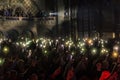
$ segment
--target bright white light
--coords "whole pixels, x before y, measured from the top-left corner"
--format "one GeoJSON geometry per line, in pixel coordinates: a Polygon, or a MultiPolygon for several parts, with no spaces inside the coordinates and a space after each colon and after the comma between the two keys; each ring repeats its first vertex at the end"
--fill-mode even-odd
{"type": "Polygon", "coordinates": [[[112,48],[116,51],[120,50],[119,49],[119,46],[117,45],[116,45],[112,48]]]}
{"type": "Polygon", "coordinates": [[[58,40],[55,41],[58,42],[58,40]]]}
{"type": "Polygon", "coordinates": [[[64,41],[64,39],[61,40],[64,41]]]}
{"type": "Polygon", "coordinates": [[[62,43],[61,47],[64,48],[64,45],[62,43]]]}
{"type": "Polygon", "coordinates": [[[9,54],[9,47],[5,46],[3,48],[3,52],[7,54],[8,52],[9,54]]]}
{"type": "Polygon", "coordinates": [[[76,53],[73,52],[70,54],[74,55],[76,53]]]}
{"type": "Polygon", "coordinates": [[[40,43],[40,47],[43,47],[42,43],[41,45],[40,43]]]}
{"type": "Polygon", "coordinates": [[[16,45],[19,45],[18,41],[17,43],[16,41],[16,45]]]}
{"type": "Polygon", "coordinates": [[[91,54],[95,55],[97,53],[97,49],[96,48],[92,48],[91,50],[91,54]]]}
{"type": "Polygon", "coordinates": [[[26,47],[26,44],[24,42],[23,47],[26,47]]]}
{"type": "Polygon", "coordinates": [[[54,13],[50,12],[49,15],[51,16],[55,16],[59,14],[56,12],[52,12],[54,13]]]}
{"type": "Polygon", "coordinates": [[[37,44],[39,41],[39,39],[37,39],[36,42],[37,44]]]}
{"type": "Polygon", "coordinates": [[[45,46],[44,44],[43,48],[47,47],[45,46]]]}

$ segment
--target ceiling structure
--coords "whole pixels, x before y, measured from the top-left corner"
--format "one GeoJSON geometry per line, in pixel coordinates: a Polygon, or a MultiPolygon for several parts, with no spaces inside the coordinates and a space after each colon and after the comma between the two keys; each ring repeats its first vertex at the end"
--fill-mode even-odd
{"type": "MultiPolygon", "coordinates": [[[[71,35],[77,34],[78,36],[82,33],[83,35],[87,33],[88,34],[92,32],[93,31],[97,31],[101,33],[106,32],[112,32],[119,33],[120,29],[120,5],[120,1],[118,0],[5,0],[0,0],[0,9],[5,8],[11,7],[12,8],[16,10],[19,7],[23,9],[24,13],[32,12],[30,13],[33,14],[33,15],[40,11],[44,11],[48,13],[51,12],[57,12],[58,14],[55,19],[56,26],[54,26],[52,27],[56,27],[54,31],[53,29],[53,33],[55,31],[62,35],[64,34],[68,35],[69,34],[73,34],[71,35]]],[[[45,22],[44,24],[46,24],[45,22]]],[[[49,26],[48,24],[47,26],[49,26]]]]}

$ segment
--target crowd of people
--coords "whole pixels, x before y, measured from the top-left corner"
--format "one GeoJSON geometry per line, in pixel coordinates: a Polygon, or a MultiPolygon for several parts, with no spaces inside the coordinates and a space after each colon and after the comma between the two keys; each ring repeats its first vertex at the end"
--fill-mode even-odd
{"type": "Polygon", "coordinates": [[[106,45],[103,40],[101,43],[99,40],[97,40],[95,41],[86,39],[86,41],[82,40],[84,41],[84,45],[82,42],[81,44],[79,39],[77,42],[72,42],[72,40],[68,40],[60,38],[56,39],[49,39],[45,38],[37,39],[31,39],[32,41],[27,40],[27,38],[25,39],[26,41],[25,43],[21,41],[25,40],[22,38],[21,40],[14,42],[13,42],[10,40],[5,40],[1,42],[0,62],[0,80],[120,80],[120,57],[119,53],[112,56],[113,49],[113,45],[117,44],[118,46],[119,44],[120,43],[115,43],[115,41],[107,41],[106,45]],[[104,47],[109,48],[109,51],[102,54],[101,53],[100,49],[103,48],[103,44],[104,42],[104,47]],[[98,51],[93,50],[93,55],[90,49],[94,46],[95,48],[96,46],[98,51]],[[83,44],[85,49],[83,51],[83,44]],[[78,46],[78,44],[80,45],[82,46],[78,46]]]}

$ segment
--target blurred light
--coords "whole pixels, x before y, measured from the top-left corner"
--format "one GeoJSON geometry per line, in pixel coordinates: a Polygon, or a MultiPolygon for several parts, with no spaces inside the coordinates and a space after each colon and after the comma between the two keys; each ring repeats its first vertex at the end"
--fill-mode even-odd
{"type": "Polygon", "coordinates": [[[0,58],[0,65],[1,67],[4,63],[4,59],[2,58],[0,58]]]}
{"type": "Polygon", "coordinates": [[[91,54],[95,55],[97,53],[97,49],[96,48],[92,48],[91,50],[91,54]]]}
{"type": "Polygon", "coordinates": [[[23,47],[26,47],[26,45],[27,44],[23,43],[23,47]]]}
{"type": "Polygon", "coordinates": [[[3,39],[0,39],[0,43],[2,43],[3,39]]]}
{"type": "Polygon", "coordinates": [[[70,54],[74,55],[76,53],[73,52],[70,54]]]}
{"type": "Polygon", "coordinates": [[[106,48],[102,48],[101,50],[101,54],[105,54],[109,52],[106,48]]]}
{"type": "Polygon", "coordinates": [[[72,60],[73,56],[71,54],[70,56],[70,60],[72,60]]]}
{"type": "Polygon", "coordinates": [[[85,44],[84,42],[79,42],[78,47],[82,47],[86,45],[85,44]]]}
{"type": "Polygon", "coordinates": [[[8,42],[12,42],[10,38],[8,42]]]}
{"type": "Polygon", "coordinates": [[[22,42],[19,43],[22,44],[22,42]]]}
{"type": "Polygon", "coordinates": [[[87,37],[82,40],[85,42],[89,39],[87,37]]]}
{"type": "Polygon", "coordinates": [[[43,47],[42,43],[41,45],[40,43],[40,47],[43,47]]]}
{"type": "Polygon", "coordinates": [[[58,40],[55,41],[58,42],[58,40]]]}
{"type": "Polygon", "coordinates": [[[7,54],[8,52],[9,54],[9,47],[5,46],[3,48],[3,52],[7,54]]]}
{"type": "Polygon", "coordinates": [[[115,52],[115,50],[112,54],[113,57],[116,58],[118,57],[118,52],[115,52]]]}
{"type": "Polygon", "coordinates": [[[44,50],[43,53],[45,56],[48,56],[48,51],[46,50],[44,50]]]}
{"type": "Polygon", "coordinates": [[[64,16],[66,16],[70,15],[69,14],[66,10],[64,14],[66,15],[64,16]]]}
{"type": "Polygon", "coordinates": [[[39,46],[37,42],[36,46],[38,47],[39,46]]]}
{"type": "Polygon", "coordinates": [[[17,43],[16,41],[16,45],[19,45],[18,41],[17,43]]]}
{"type": "Polygon", "coordinates": [[[104,48],[105,47],[102,43],[101,47],[104,48]]]}
{"type": "Polygon", "coordinates": [[[47,53],[47,50],[45,50],[44,53],[47,53]]]}
{"type": "Polygon", "coordinates": [[[29,58],[30,56],[31,58],[32,52],[30,49],[27,57],[29,58]]]}
{"type": "Polygon", "coordinates": [[[61,39],[61,37],[58,37],[58,39],[61,39]]]}
{"type": "Polygon", "coordinates": [[[118,51],[119,50],[119,46],[117,45],[116,44],[113,48],[113,50],[118,51]]]}
{"type": "Polygon", "coordinates": [[[51,41],[49,41],[49,45],[51,46],[51,41]]]}
{"type": "Polygon", "coordinates": [[[78,38],[78,42],[80,39],[81,38],[78,38]]]}
{"type": "Polygon", "coordinates": [[[44,44],[43,48],[47,47],[45,46],[44,44]]]}
{"type": "Polygon", "coordinates": [[[84,47],[83,47],[79,50],[81,50],[81,53],[85,53],[86,52],[86,48],[84,47]]]}
{"type": "Polygon", "coordinates": [[[69,41],[68,41],[64,44],[68,45],[69,43],[69,41]]]}
{"type": "Polygon", "coordinates": [[[64,48],[64,45],[62,43],[61,47],[64,48]]]}
{"type": "Polygon", "coordinates": [[[117,40],[117,44],[120,44],[119,40],[118,42],[117,40]]]}
{"type": "Polygon", "coordinates": [[[115,33],[113,33],[113,38],[115,38],[115,33]]]}
{"type": "Polygon", "coordinates": [[[105,42],[106,43],[108,43],[107,39],[105,42]]]}
{"type": "Polygon", "coordinates": [[[39,41],[39,39],[37,39],[36,42],[37,44],[39,41]]]}
{"type": "Polygon", "coordinates": [[[28,45],[33,41],[28,41],[27,40],[26,45],[28,45]]]}
{"type": "Polygon", "coordinates": [[[88,39],[88,42],[87,40],[88,45],[93,45],[93,40],[92,39],[88,39]]]}
{"type": "Polygon", "coordinates": [[[24,39],[24,37],[20,38],[23,39],[24,39]]]}
{"type": "Polygon", "coordinates": [[[50,12],[49,15],[51,16],[55,16],[59,14],[56,12],[52,12],[54,13],[50,12]]]}
{"type": "Polygon", "coordinates": [[[93,39],[94,41],[98,39],[98,37],[94,37],[93,39]]]}
{"type": "Polygon", "coordinates": [[[61,40],[64,41],[64,39],[61,40]]]}

